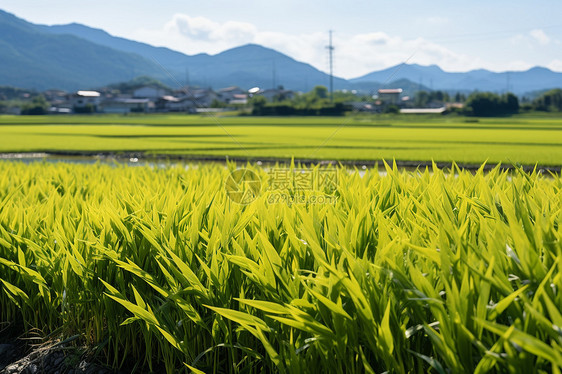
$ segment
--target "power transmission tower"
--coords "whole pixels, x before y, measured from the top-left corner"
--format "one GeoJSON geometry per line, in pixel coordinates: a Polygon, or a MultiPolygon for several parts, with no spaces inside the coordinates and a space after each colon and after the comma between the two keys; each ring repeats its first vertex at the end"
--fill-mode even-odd
{"type": "Polygon", "coordinates": [[[330,77],[330,100],[333,104],[333,52],[335,48],[333,47],[332,40],[332,30],[330,30],[329,33],[329,44],[326,48],[328,49],[329,53],[329,57],[330,77]]]}

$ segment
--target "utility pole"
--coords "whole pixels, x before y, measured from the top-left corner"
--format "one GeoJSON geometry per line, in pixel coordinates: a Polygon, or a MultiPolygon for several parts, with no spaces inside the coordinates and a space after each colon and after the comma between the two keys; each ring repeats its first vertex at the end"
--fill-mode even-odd
{"type": "Polygon", "coordinates": [[[277,88],[276,75],[276,67],[275,60],[272,60],[272,89],[276,89],[277,88]]]}
{"type": "Polygon", "coordinates": [[[328,49],[329,53],[329,57],[330,77],[330,100],[333,104],[333,54],[334,48],[332,42],[332,30],[330,30],[329,33],[329,44],[326,48],[328,49]]]}

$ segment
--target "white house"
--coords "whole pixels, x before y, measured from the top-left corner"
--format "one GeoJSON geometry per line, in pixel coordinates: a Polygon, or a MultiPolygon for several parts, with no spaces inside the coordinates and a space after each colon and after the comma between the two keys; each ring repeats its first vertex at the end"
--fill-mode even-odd
{"type": "Polygon", "coordinates": [[[248,95],[246,94],[235,94],[232,99],[227,103],[230,105],[246,105],[248,102],[248,95]]]}
{"type": "Polygon", "coordinates": [[[97,111],[101,103],[101,94],[96,91],[78,91],[71,96],[71,104],[74,109],[79,111],[89,106],[92,106],[94,111],[97,111]]]}
{"type": "Polygon", "coordinates": [[[400,87],[395,89],[379,89],[378,92],[378,97],[380,101],[384,104],[389,105],[398,105],[402,102],[400,102],[400,97],[403,91],[400,87]]]}
{"type": "Polygon", "coordinates": [[[136,98],[147,98],[155,100],[159,98],[160,97],[167,95],[169,93],[164,89],[159,87],[151,86],[144,86],[133,91],[133,97],[136,98]]]}

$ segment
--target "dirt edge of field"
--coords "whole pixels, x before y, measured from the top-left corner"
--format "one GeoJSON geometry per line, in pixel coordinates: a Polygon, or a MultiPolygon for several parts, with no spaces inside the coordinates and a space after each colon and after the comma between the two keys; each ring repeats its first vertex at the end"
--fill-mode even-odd
{"type": "MultiPolygon", "coordinates": [[[[288,164],[294,160],[294,164],[309,165],[340,165],[352,168],[370,168],[375,166],[384,167],[384,160],[340,160],[297,158],[293,160],[289,158],[255,157],[231,157],[172,154],[158,154],[141,151],[119,152],[58,151],[57,151],[39,152],[0,153],[0,160],[10,160],[14,161],[21,160],[41,160],[58,159],[72,161],[113,161],[126,163],[161,162],[211,162],[224,163],[228,161],[240,163],[258,163],[259,165],[288,164]]],[[[449,161],[438,161],[394,160],[398,168],[417,169],[431,168],[434,164],[441,169],[449,169],[453,163],[449,161]]],[[[513,170],[519,168],[527,172],[538,171],[548,173],[561,173],[562,165],[524,165],[500,164],[500,170],[513,170]]],[[[496,167],[496,163],[477,164],[473,163],[455,163],[462,170],[475,171],[483,167],[485,171],[490,170],[496,167]]],[[[385,160],[388,164],[392,164],[393,160],[385,160]]]]}

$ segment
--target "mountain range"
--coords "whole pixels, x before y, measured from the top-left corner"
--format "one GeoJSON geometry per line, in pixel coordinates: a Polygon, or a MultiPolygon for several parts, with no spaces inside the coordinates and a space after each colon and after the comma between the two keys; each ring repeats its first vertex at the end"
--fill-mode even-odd
{"type": "Polygon", "coordinates": [[[370,73],[358,78],[349,80],[351,84],[370,82],[380,82],[391,77],[406,79],[413,82],[418,82],[435,90],[458,91],[485,91],[500,92],[509,91],[518,94],[558,87],[562,87],[562,73],[555,72],[543,67],[534,67],[525,71],[518,71],[494,72],[483,69],[474,70],[466,72],[445,72],[438,65],[424,66],[413,64],[401,64],[390,68],[370,73]]]}
{"type": "MultiPolygon", "coordinates": [[[[279,85],[291,90],[307,91],[316,85],[329,85],[329,76],[311,65],[296,60],[275,50],[254,44],[243,45],[214,55],[204,54],[188,55],[163,47],[155,47],[148,44],[113,36],[105,31],[76,23],[50,26],[30,23],[9,13],[0,11],[0,84],[42,90],[55,88],[69,90],[100,87],[112,83],[129,80],[142,75],[154,77],[172,87],[178,87],[186,84],[217,88],[236,85],[246,89],[253,87],[269,88],[279,85]]],[[[372,94],[377,88],[400,87],[410,94],[419,89],[434,89],[467,92],[475,90],[502,92],[508,90],[520,95],[529,92],[562,86],[562,74],[542,67],[536,67],[529,70],[497,73],[482,69],[462,73],[445,72],[438,65],[425,66],[414,64],[401,64],[390,68],[374,72],[352,79],[334,78],[334,88],[339,89],[354,89],[372,94]]]]}

